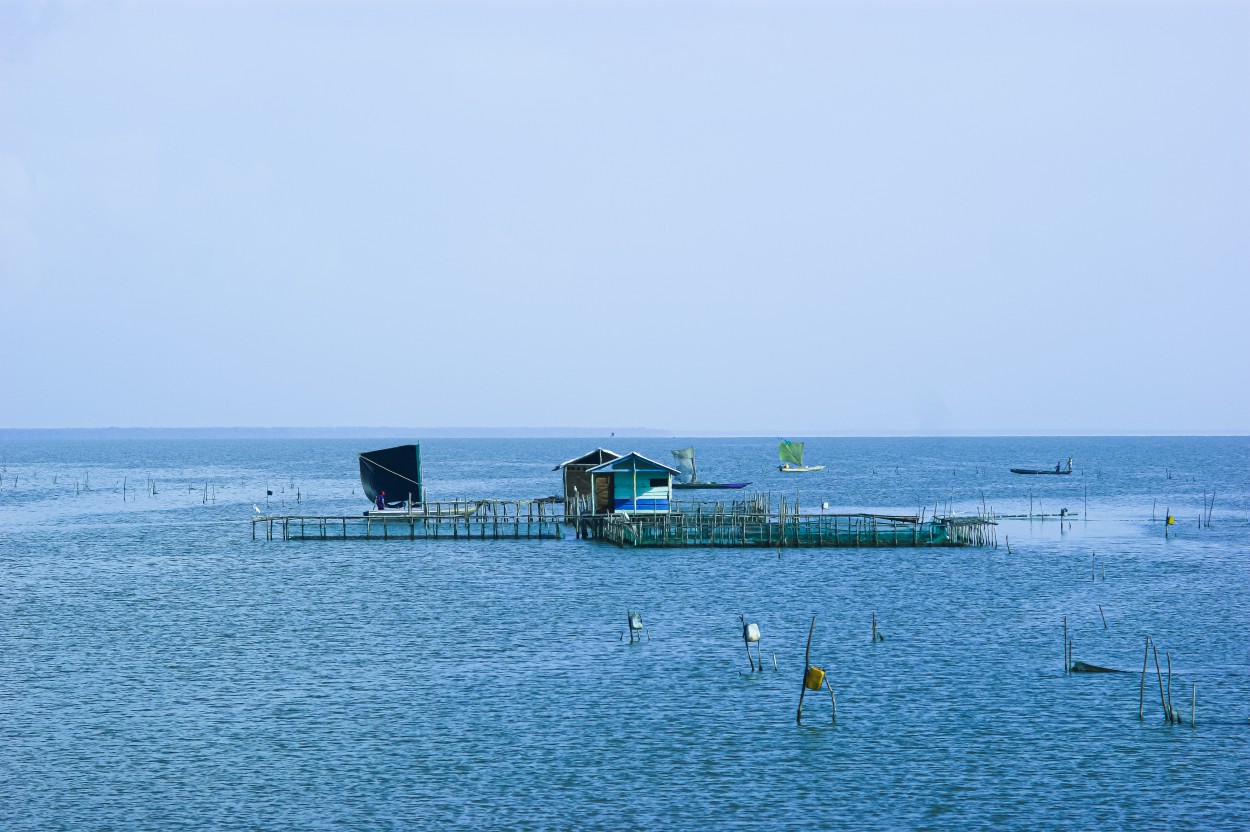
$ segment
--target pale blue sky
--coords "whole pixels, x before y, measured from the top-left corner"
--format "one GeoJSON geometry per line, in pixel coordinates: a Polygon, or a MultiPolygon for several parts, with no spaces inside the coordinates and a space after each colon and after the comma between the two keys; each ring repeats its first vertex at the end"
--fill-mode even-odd
{"type": "Polygon", "coordinates": [[[0,20],[0,426],[648,425],[687,433],[1246,432],[1250,427],[1250,4],[1239,2],[382,2],[7,3],[0,20]]]}

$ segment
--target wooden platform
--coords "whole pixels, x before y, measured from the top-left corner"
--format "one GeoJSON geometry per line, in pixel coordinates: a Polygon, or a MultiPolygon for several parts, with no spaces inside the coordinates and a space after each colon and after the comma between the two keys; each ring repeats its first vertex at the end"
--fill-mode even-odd
{"type": "Polygon", "coordinates": [[[340,540],[447,540],[562,539],[564,524],[572,524],[578,538],[611,543],[621,547],[675,548],[684,547],[862,548],[996,546],[996,523],[992,517],[924,517],[862,513],[800,512],[783,498],[776,502],[759,495],[736,501],[711,503],[695,502],[676,504],[676,509],[661,513],[567,514],[547,501],[459,501],[431,503],[408,510],[391,509],[354,515],[258,515],[252,519],[252,536],[289,541],[340,540]]]}
{"type": "Polygon", "coordinates": [[[665,513],[638,513],[586,514],[586,502],[577,504],[571,520],[578,536],[610,542],[623,547],[729,547],[820,548],[966,546],[996,546],[995,521],[989,517],[948,517],[931,519],[915,516],[868,513],[831,513],[824,510],[804,512],[781,496],[775,502],[771,495],[755,494],[736,501],[675,503],[675,510],[665,513]]]}
{"type": "Polygon", "coordinates": [[[618,546],[674,548],[681,547],[857,548],[959,547],[996,545],[993,522],[977,518],[943,518],[925,521],[915,518],[868,514],[827,514],[819,514],[755,517],[744,515],[692,515],[686,514],[584,517],[577,521],[579,536],[611,542],[618,546]]]}
{"type": "Polygon", "coordinates": [[[564,514],[552,511],[552,506],[544,501],[508,501],[482,500],[429,503],[409,510],[391,509],[355,515],[298,516],[257,516],[252,518],[252,537],[256,540],[258,527],[266,540],[307,540],[474,539],[561,539],[564,514]]]}

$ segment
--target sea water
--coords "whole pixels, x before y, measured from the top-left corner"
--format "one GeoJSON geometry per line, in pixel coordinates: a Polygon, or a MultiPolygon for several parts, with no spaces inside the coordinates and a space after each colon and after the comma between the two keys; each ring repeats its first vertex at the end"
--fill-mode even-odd
{"type": "Polygon", "coordinates": [[[1250,828],[1250,438],[813,439],[804,461],[827,466],[817,474],[779,474],[775,439],[431,440],[421,444],[428,497],[528,499],[561,493],[554,465],[602,445],[668,462],[670,449],[695,444],[702,479],[753,482],[745,492],[702,492],[707,500],[763,491],[814,510],[1025,515],[999,522],[997,549],[621,549],[587,540],[269,541],[251,538],[254,514],[352,514],[364,510],[355,452],[419,438],[382,440],[0,441],[0,828],[121,830],[498,828],[1131,829],[1250,828]],[[837,698],[836,724],[827,692],[806,692],[801,727],[795,720],[812,617],[811,662],[825,668],[837,698]],[[1153,654],[1142,695],[1141,665],[1149,634],[1184,725],[1165,723],[1153,654]],[[764,672],[750,671],[738,616],[760,625],[764,672]],[[1129,674],[1064,674],[1064,617],[1076,659],[1129,674]],[[1074,457],[1072,476],[1013,476],[1010,466],[1049,467],[1074,457]],[[646,628],[640,644],[626,637],[626,609],[640,611],[646,628]],[[1214,490],[1210,527],[1199,521],[1214,490]],[[873,615],[885,641],[870,641],[873,615]]]}

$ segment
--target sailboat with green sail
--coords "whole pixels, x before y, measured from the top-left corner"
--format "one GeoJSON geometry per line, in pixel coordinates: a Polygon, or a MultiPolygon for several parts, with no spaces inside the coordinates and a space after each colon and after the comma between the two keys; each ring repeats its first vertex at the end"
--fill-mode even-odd
{"type": "Polygon", "coordinates": [[[694,446],[688,448],[671,451],[674,458],[675,465],[679,472],[679,478],[674,479],[672,486],[675,489],[738,489],[750,484],[749,482],[743,483],[730,483],[702,482],[698,481],[695,459],[694,446]]]}
{"type": "Polygon", "coordinates": [[[825,465],[807,466],[803,464],[803,454],[804,442],[791,442],[781,438],[779,446],[779,458],[782,463],[778,470],[785,473],[811,472],[825,469],[825,465]]]}

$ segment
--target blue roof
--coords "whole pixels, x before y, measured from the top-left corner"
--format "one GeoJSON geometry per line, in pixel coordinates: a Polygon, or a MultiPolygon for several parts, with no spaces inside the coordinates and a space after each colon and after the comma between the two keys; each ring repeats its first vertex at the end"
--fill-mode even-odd
{"type": "Polygon", "coordinates": [[[619,458],[589,469],[587,473],[602,473],[622,471],[662,471],[675,474],[681,473],[673,468],[645,457],[634,451],[619,458]]]}

